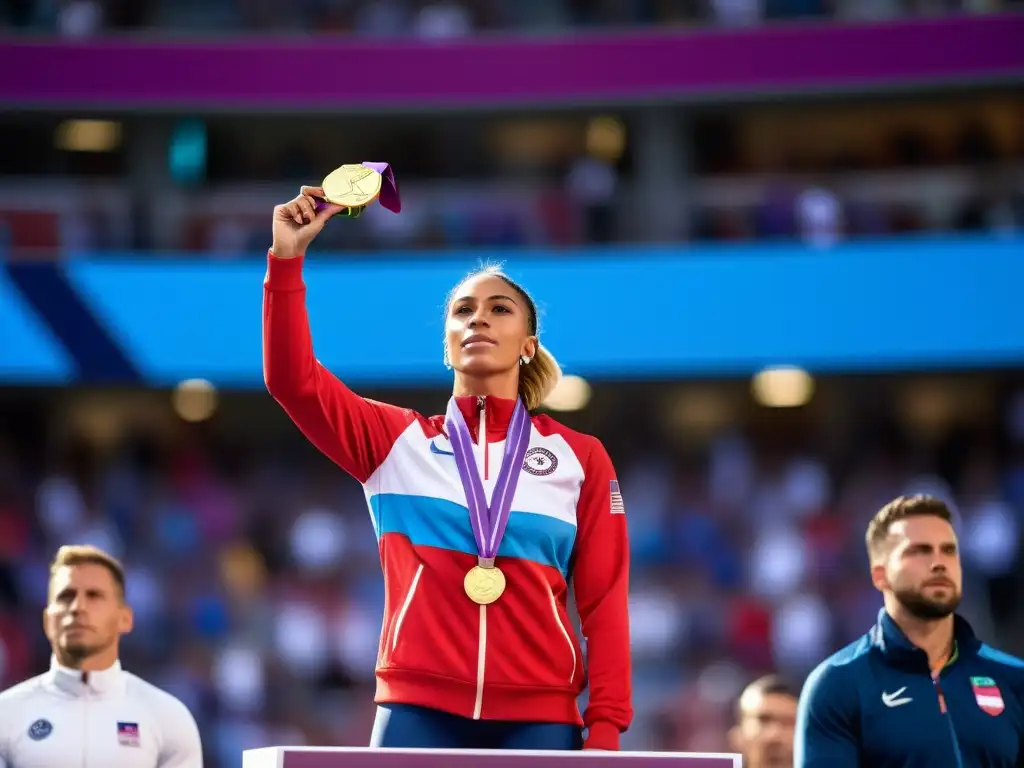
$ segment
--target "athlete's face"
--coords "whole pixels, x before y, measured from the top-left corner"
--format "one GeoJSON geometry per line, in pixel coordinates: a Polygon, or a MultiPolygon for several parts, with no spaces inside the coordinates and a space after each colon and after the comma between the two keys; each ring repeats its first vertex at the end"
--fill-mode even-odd
{"type": "Polygon", "coordinates": [[[532,357],[536,350],[536,337],[530,335],[529,309],[525,298],[500,278],[492,275],[479,275],[468,279],[458,287],[448,308],[445,334],[449,361],[454,370],[476,376],[487,376],[515,369],[523,356],[532,357]]]}
{"type": "Polygon", "coordinates": [[[962,573],[957,538],[950,523],[938,517],[921,515],[901,520],[891,525],[888,558],[872,569],[874,584],[882,591],[891,590],[898,602],[912,615],[924,620],[937,619],[950,615],[960,603],[962,586],[962,573]]]}
{"type": "Polygon", "coordinates": [[[740,720],[730,732],[730,740],[734,749],[743,755],[743,765],[749,768],[790,768],[793,764],[793,748],[797,703],[793,697],[782,693],[765,694],[755,689],[747,689],[740,701],[740,720]]]}
{"type": "Polygon", "coordinates": [[[54,651],[63,662],[76,665],[85,659],[109,649],[118,643],[120,635],[129,632],[132,627],[132,614],[124,602],[113,576],[108,569],[99,564],[85,563],[60,567],[51,579],[48,604],[44,613],[44,629],[54,651]]]}

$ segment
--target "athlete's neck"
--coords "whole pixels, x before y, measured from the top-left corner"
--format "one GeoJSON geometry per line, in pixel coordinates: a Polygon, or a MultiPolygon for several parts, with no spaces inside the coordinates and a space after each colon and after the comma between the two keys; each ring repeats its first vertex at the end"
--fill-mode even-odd
{"type": "Polygon", "coordinates": [[[118,656],[118,649],[115,644],[113,647],[99,651],[83,658],[66,654],[55,649],[54,653],[58,663],[64,668],[84,672],[97,672],[111,668],[116,663],[118,656]]]}
{"type": "Polygon", "coordinates": [[[518,370],[485,376],[476,376],[456,371],[453,392],[454,397],[475,396],[489,396],[507,399],[515,399],[518,395],[518,370]]]}
{"type": "Polygon", "coordinates": [[[929,666],[933,673],[940,671],[949,661],[952,656],[954,648],[954,616],[950,615],[940,619],[925,620],[911,615],[899,606],[886,607],[890,616],[912,644],[924,651],[927,655],[929,666]]]}

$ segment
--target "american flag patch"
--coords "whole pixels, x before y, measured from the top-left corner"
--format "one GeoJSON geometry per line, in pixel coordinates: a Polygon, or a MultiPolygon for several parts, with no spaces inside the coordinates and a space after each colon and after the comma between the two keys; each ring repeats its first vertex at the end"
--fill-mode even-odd
{"type": "Polygon", "coordinates": [[[610,512],[613,514],[624,514],[625,512],[623,499],[620,490],[619,484],[617,480],[612,480],[610,483],[610,512]]]}
{"type": "Polygon", "coordinates": [[[118,742],[123,746],[140,747],[141,743],[139,728],[138,723],[117,722],[117,728],[118,742]]]}

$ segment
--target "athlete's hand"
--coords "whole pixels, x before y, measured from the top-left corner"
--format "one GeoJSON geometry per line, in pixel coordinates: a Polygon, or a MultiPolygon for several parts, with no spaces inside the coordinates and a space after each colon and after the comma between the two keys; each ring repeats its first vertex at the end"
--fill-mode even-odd
{"type": "Polygon", "coordinates": [[[328,204],[317,214],[316,208],[317,202],[323,199],[324,191],[321,187],[303,186],[298,196],[287,203],[275,207],[273,212],[272,235],[273,233],[272,252],[276,258],[288,259],[303,255],[312,241],[319,233],[330,218],[340,212],[346,210],[344,206],[328,204]]]}

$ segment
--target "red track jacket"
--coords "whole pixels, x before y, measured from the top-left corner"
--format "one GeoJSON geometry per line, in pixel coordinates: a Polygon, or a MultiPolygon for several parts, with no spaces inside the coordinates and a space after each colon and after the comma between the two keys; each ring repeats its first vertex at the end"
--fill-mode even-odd
{"type": "MultiPolygon", "coordinates": [[[[511,515],[497,558],[509,586],[496,603],[479,607],[463,593],[463,577],[478,560],[465,498],[441,416],[426,418],[412,411],[358,397],[315,360],[305,303],[302,258],[280,260],[270,256],[265,284],[263,326],[264,377],[269,391],[313,444],[363,485],[378,540],[386,594],[377,668],[377,702],[421,705],[476,719],[584,724],[588,729],[586,747],[615,750],[632,717],[628,597],[629,556],[626,519],[612,463],[598,439],[570,430],[544,415],[532,417],[533,430],[511,515]],[[566,609],[570,578],[587,646],[586,671],[581,646],[566,609]],[[581,719],[576,698],[589,683],[589,705],[581,719]]],[[[481,478],[489,496],[497,475],[514,401],[471,397],[457,401],[477,444],[481,478]]]]}

